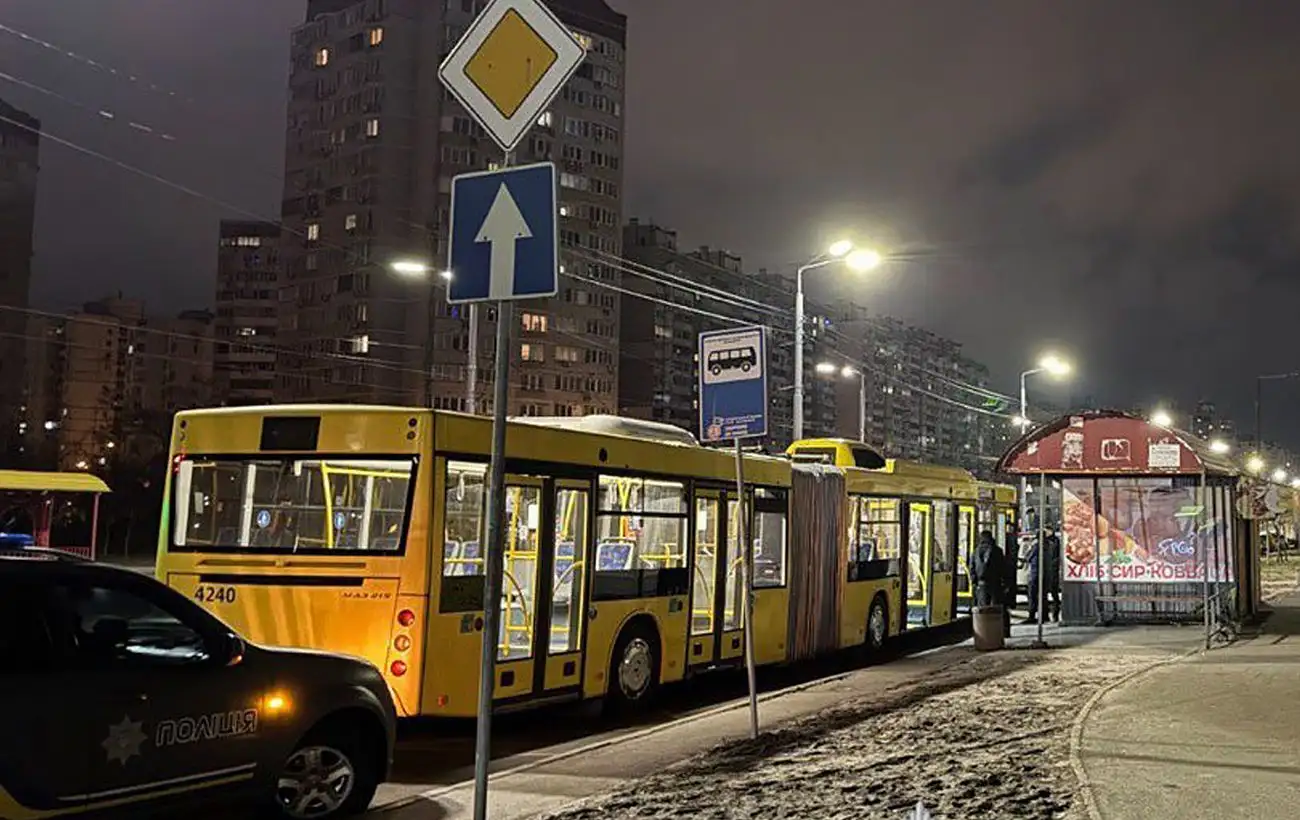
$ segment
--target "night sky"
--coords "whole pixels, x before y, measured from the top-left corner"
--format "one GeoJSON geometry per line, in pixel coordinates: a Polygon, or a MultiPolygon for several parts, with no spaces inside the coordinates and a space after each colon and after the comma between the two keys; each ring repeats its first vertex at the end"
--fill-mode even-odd
{"type": "MultiPolygon", "coordinates": [[[[1300,38],[1300,3],[1098,0],[1087,3],[829,0],[613,0],[630,19],[624,213],[678,229],[683,244],[725,246],[756,267],[788,268],[844,233],[898,257],[863,280],[838,272],[823,278],[824,296],[854,293],[871,306],[952,336],[993,368],[996,388],[1014,394],[1017,374],[1048,346],[1072,356],[1081,370],[1072,395],[1124,407],[1212,398],[1249,428],[1254,374],[1297,369],[1300,304],[1300,72],[1291,53],[1300,38]]],[[[0,71],[62,95],[61,99],[0,79],[0,96],[40,117],[49,132],[257,214],[275,217],[279,201],[289,30],[303,19],[302,0],[0,0],[0,23],[142,78],[133,82],[0,31],[0,71]],[[132,120],[175,138],[167,140],[126,124],[132,120]]],[[[118,288],[162,311],[211,304],[218,218],[241,215],[47,142],[43,149],[34,300],[60,309],[118,288]]],[[[1300,404],[1300,381],[1268,385],[1267,428],[1300,450],[1300,421],[1286,423],[1300,404]]]]}

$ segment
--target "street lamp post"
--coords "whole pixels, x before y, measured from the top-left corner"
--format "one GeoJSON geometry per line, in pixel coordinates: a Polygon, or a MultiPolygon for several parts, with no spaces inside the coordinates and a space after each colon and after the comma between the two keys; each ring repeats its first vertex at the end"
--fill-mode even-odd
{"type": "Polygon", "coordinates": [[[846,379],[857,376],[859,380],[858,403],[858,441],[865,443],[866,423],[866,383],[865,374],[863,370],[846,365],[841,368],[829,362],[820,362],[814,370],[820,375],[830,375],[836,373],[846,379]]]}
{"type": "Polygon", "coordinates": [[[795,345],[793,415],[793,440],[803,439],[804,427],[804,409],[803,359],[805,332],[805,314],[804,273],[844,261],[854,271],[865,272],[878,266],[882,260],[880,254],[870,250],[854,250],[852,243],[847,240],[840,240],[831,245],[828,252],[797,268],[796,281],[795,320],[795,345]]]}
{"type": "MultiPolygon", "coordinates": [[[[427,338],[424,353],[425,401],[431,407],[434,399],[434,340],[433,335],[435,315],[435,292],[431,282],[426,300],[427,310],[427,338]]],[[[389,267],[393,272],[408,278],[426,278],[433,269],[426,263],[416,260],[403,259],[391,262],[389,267]]],[[[452,272],[448,270],[439,271],[439,277],[448,282],[452,279],[452,272]]]]}
{"type": "MultiPolygon", "coordinates": [[[[1042,373],[1047,373],[1058,378],[1063,378],[1071,372],[1071,365],[1057,356],[1049,354],[1040,359],[1037,367],[1023,372],[1020,377],[1020,416],[1019,421],[1022,426],[1022,434],[1027,432],[1030,425],[1027,400],[1027,379],[1031,376],[1042,373]]],[[[1043,495],[1040,505],[1039,536],[1037,550],[1039,571],[1038,576],[1038,590],[1029,590],[1030,595],[1037,595],[1038,602],[1037,611],[1038,631],[1036,644],[1042,644],[1042,622],[1045,615],[1044,608],[1044,597],[1045,581],[1043,570],[1045,563],[1043,559],[1043,534],[1046,522],[1041,519],[1046,510],[1045,502],[1046,486],[1045,481],[1040,489],[1043,495]]],[[[1020,483],[1020,526],[1023,530],[1026,520],[1028,508],[1027,500],[1028,490],[1027,476],[1021,476],[1020,483]]],[[[1017,544],[1017,561],[1019,547],[1017,544]]]]}
{"type": "Polygon", "coordinates": [[[1262,431],[1262,392],[1263,382],[1267,380],[1285,380],[1300,377],[1300,371],[1286,373],[1262,375],[1256,376],[1255,404],[1254,402],[1256,451],[1261,457],[1264,453],[1264,441],[1262,431]]]}

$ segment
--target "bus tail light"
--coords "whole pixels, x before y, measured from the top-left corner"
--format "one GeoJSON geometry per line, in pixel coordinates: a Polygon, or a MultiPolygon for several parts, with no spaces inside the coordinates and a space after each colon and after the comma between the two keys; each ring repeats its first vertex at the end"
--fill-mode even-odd
{"type": "Polygon", "coordinates": [[[394,641],[394,648],[400,652],[405,652],[409,650],[411,646],[411,639],[405,635],[398,635],[394,641]]]}
{"type": "Polygon", "coordinates": [[[416,617],[414,612],[408,609],[404,609],[399,612],[397,616],[397,622],[403,627],[409,627],[413,625],[416,617]]]}
{"type": "Polygon", "coordinates": [[[391,674],[396,677],[401,677],[405,675],[407,671],[407,665],[404,661],[396,660],[391,663],[390,670],[391,674]]]}

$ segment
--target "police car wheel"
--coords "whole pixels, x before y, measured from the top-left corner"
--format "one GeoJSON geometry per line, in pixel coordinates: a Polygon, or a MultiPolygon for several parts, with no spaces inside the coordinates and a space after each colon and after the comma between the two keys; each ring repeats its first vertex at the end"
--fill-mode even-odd
{"type": "Polygon", "coordinates": [[[284,763],[276,783],[275,800],[280,816],[297,820],[317,820],[347,816],[359,813],[367,808],[378,785],[375,764],[359,736],[349,734],[341,725],[336,732],[325,728],[306,737],[284,763]]]}

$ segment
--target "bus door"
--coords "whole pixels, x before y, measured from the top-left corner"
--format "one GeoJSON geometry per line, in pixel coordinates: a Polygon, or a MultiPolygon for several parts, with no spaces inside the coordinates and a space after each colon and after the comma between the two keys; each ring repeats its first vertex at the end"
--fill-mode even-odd
{"type": "Polygon", "coordinates": [[[546,659],[535,676],[535,686],[548,693],[580,687],[582,670],[581,655],[585,645],[586,585],[587,571],[586,558],[590,544],[590,483],[576,481],[550,481],[547,487],[548,513],[544,520],[554,522],[553,527],[544,528],[539,577],[549,579],[539,595],[539,611],[536,647],[537,657],[546,659]]]}
{"type": "Polygon", "coordinates": [[[719,567],[719,596],[718,609],[721,625],[719,655],[721,660],[743,659],[744,655],[745,608],[744,603],[744,554],[740,532],[741,516],[745,515],[744,528],[752,540],[753,534],[752,513],[752,501],[747,499],[742,514],[741,507],[734,493],[729,493],[727,502],[725,563],[719,567]]]}
{"type": "Polygon", "coordinates": [[[927,626],[943,625],[952,622],[955,603],[954,559],[955,555],[954,506],[951,501],[941,500],[932,504],[931,548],[931,578],[927,626]]]}
{"type": "Polygon", "coordinates": [[[694,499],[694,525],[691,542],[691,564],[690,629],[687,666],[708,666],[718,661],[723,619],[719,616],[720,586],[720,572],[725,566],[726,545],[725,541],[726,523],[723,519],[723,493],[716,490],[696,489],[694,499]]]}
{"type": "Polygon", "coordinates": [[[971,615],[973,604],[973,591],[974,581],[971,568],[973,564],[976,535],[976,509],[971,506],[963,505],[958,507],[957,536],[956,598],[958,615],[971,615]]]}
{"type": "Polygon", "coordinates": [[[932,508],[930,504],[921,502],[909,502],[908,507],[907,532],[908,549],[907,570],[907,626],[912,627],[928,627],[930,618],[929,605],[931,598],[931,570],[932,508]]]}
{"type": "Polygon", "coordinates": [[[531,694],[535,691],[535,678],[540,676],[544,665],[535,663],[539,631],[538,581],[541,576],[544,534],[550,529],[543,524],[549,520],[544,504],[546,482],[540,478],[507,476],[505,492],[504,546],[500,628],[498,640],[496,698],[513,698],[531,694]]]}

